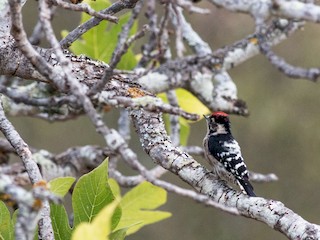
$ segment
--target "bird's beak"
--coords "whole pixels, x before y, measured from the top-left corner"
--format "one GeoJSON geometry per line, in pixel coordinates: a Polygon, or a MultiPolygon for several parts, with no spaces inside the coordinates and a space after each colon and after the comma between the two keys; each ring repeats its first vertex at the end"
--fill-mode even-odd
{"type": "Polygon", "coordinates": [[[207,120],[208,120],[208,117],[205,115],[202,116],[207,120]]]}

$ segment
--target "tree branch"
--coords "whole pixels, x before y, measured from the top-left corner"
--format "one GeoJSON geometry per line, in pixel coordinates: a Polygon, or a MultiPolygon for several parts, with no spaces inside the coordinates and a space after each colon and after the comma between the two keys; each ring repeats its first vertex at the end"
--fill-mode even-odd
{"type": "Polygon", "coordinates": [[[236,208],[242,216],[249,217],[265,223],[270,226],[279,231],[291,239],[307,238],[316,239],[320,237],[320,226],[308,222],[278,201],[270,200],[259,197],[249,197],[239,192],[236,192],[225,185],[215,176],[198,163],[190,156],[172,145],[170,140],[166,133],[162,119],[161,114],[148,112],[143,110],[133,110],[130,114],[144,150],[149,154],[153,161],[160,165],[171,172],[179,176],[182,180],[186,182],[202,194],[209,196],[217,202],[228,207],[236,208]]]}
{"type": "MultiPolygon", "coordinates": [[[[235,1],[209,0],[216,6],[229,10],[249,14],[254,18],[256,31],[240,40],[213,51],[190,24],[184,14],[183,10],[203,14],[207,13],[206,9],[200,9],[187,0],[163,1],[163,14],[159,16],[156,0],[145,1],[148,24],[130,38],[129,32],[142,10],[144,1],[132,0],[118,0],[109,7],[98,12],[83,4],[74,5],[60,0],[38,0],[39,18],[32,37],[28,41],[23,24],[21,11],[24,1],[12,0],[2,2],[0,14],[0,74],[10,76],[1,78],[0,83],[1,100],[3,104],[0,108],[0,128],[12,146],[0,140],[0,192],[11,195],[20,208],[16,229],[17,238],[30,239],[40,215],[40,238],[53,239],[48,201],[60,201],[47,191],[44,180],[67,175],[78,177],[95,167],[108,156],[110,160],[109,174],[125,187],[134,186],[145,179],[169,191],[230,213],[247,217],[263,222],[292,239],[320,239],[319,226],[308,222],[279,202],[258,197],[252,198],[235,191],[193,159],[189,154],[203,155],[203,149],[196,146],[180,147],[178,115],[190,120],[197,120],[199,116],[187,112],[180,108],[173,89],[186,88],[212,111],[219,110],[247,116],[248,110],[244,101],[238,99],[236,79],[232,79],[227,71],[262,52],[271,63],[288,76],[316,80],[320,73],[318,68],[305,69],[290,65],[271,51],[271,47],[278,44],[289,37],[304,24],[303,20],[319,23],[319,7],[308,1],[259,0],[251,1],[239,0],[235,1]],[[3,107],[8,115],[36,116],[51,121],[71,119],[85,114],[105,141],[104,147],[93,146],[73,147],[56,156],[48,151],[29,148],[6,118],[3,107]],[[118,21],[114,14],[126,9],[133,9],[133,15],[120,34],[118,43],[109,64],[90,59],[84,56],[76,56],[66,50],[72,43],[103,20],[118,21]],[[70,32],[66,38],[59,42],[53,30],[51,22],[55,7],[57,6],[74,11],[85,11],[94,17],[70,32]],[[150,30],[149,39],[142,49],[142,58],[134,70],[117,70],[116,65],[134,41],[144,36],[150,30]],[[158,166],[148,170],[140,161],[136,153],[128,146],[131,135],[128,111],[144,150],[158,166]],[[117,130],[109,128],[102,117],[103,110],[108,111],[113,107],[120,108],[120,116],[117,130]],[[160,179],[167,170],[174,173],[197,191],[185,189],[160,179]],[[121,159],[138,172],[136,176],[125,176],[117,169],[117,164],[121,159]],[[170,113],[171,137],[166,133],[161,113],[170,113]],[[15,152],[19,155],[25,167],[20,163],[9,163],[9,155],[15,152]],[[49,44],[50,49],[33,46],[30,42],[38,43],[43,36],[49,44]],[[167,93],[169,103],[164,103],[154,94],[167,93]],[[34,188],[29,192],[16,185],[24,185],[30,182],[34,184],[34,188]],[[189,47],[194,54],[189,54],[185,47],[189,47]],[[175,38],[175,50],[170,41],[175,38]],[[39,199],[44,208],[37,204],[39,199]],[[25,79],[36,80],[27,83],[25,79]],[[28,237],[22,236],[25,230],[28,237]],[[24,193],[27,199],[21,198],[24,193]]],[[[275,175],[250,172],[250,179],[257,182],[268,182],[278,180],[275,175]]]]}
{"type": "MultiPolygon", "coordinates": [[[[103,19],[95,17],[92,17],[91,19],[84,23],[80,25],[69,33],[65,38],[60,41],[60,44],[62,48],[69,48],[74,41],[78,39],[82,35],[89,30],[100,23],[103,19]]],[[[106,9],[99,12],[99,14],[108,15],[113,15],[125,9],[129,9],[134,8],[136,4],[139,0],[129,0],[125,1],[119,0],[118,1],[114,3],[109,7],[106,9]]]]}
{"type": "MultiPolygon", "coordinates": [[[[38,184],[43,181],[43,179],[40,173],[39,169],[37,165],[33,159],[31,152],[28,147],[28,146],[23,140],[15,129],[5,116],[4,111],[2,107],[2,102],[0,105],[0,129],[17,153],[21,159],[23,163],[28,174],[32,184],[38,184]]],[[[40,207],[41,211],[40,210],[41,217],[39,223],[39,232],[46,235],[40,235],[46,239],[53,239],[53,232],[51,223],[49,202],[45,200],[43,203],[43,207],[40,207]]],[[[26,239],[30,239],[30,233],[34,234],[35,227],[33,224],[28,230],[28,234],[26,239]]],[[[21,235],[20,229],[18,224],[16,230],[17,237],[21,235]]],[[[19,214],[22,218],[24,211],[19,214]]],[[[26,220],[25,224],[29,222],[26,220]]]]}

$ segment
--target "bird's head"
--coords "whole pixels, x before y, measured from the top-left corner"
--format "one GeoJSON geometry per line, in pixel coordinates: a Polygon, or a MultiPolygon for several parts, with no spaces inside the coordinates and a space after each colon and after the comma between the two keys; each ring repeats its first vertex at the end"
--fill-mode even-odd
{"type": "Polygon", "coordinates": [[[228,114],[224,112],[219,111],[217,112],[213,112],[211,115],[207,116],[204,115],[205,120],[206,118],[208,128],[208,132],[214,134],[225,134],[230,133],[230,123],[228,114]]]}

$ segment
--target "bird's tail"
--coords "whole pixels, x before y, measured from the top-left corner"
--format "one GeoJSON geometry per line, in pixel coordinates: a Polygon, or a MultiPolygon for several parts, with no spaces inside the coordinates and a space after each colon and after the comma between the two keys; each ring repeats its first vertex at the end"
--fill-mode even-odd
{"type": "Polygon", "coordinates": [[[245,191],[246,192],[248,196],[252,197],[256,197],[256,195],[253,190],[254,190],[254,189],[250,182],[248,181],[250,180],[244,179],[237,179],[241,189],[245,191]]]}

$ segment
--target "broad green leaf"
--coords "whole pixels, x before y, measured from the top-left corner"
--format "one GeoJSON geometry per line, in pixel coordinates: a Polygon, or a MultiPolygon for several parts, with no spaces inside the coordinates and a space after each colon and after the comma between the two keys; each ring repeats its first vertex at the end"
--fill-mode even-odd
{"type": "Polygon", "coordinates": [[[52,221],[52,224],[54,232],[55,240],[67,240],[71,239],[71,233],[72,229],[69,225],[69,221],[67,213],[64,207],[65,206],[60,205],[50,204],[50,213],[52,221]]]}
{"type": "Polygon", "coordinates": [[[159,207],[165,203],[167,195],[165,190],[159,187],[155,186],[148,182],[143,182],[131,190],[126,194],[123,197],[120,204],[122,209],[122,216],[120,221],[115,231],[123,228],[130,227],[127,232],[127,235],[131,234],[137,231],[142,227],[149,224],[162,220],[171,216],[171,213],[167,212],[157,211],[148,211],[159,207]]]}
{"type": "Polygon", "coordinates": [[[13,212],[12,217],[12,223],[14,227],[17,221],[17,217],[19,209],[17,209],[13,212]]]}
{"type": "Polygon", "coordinates": [[[152,184],[148,182],[145,181],[143,182],[132,189],[123,196],[121,203],[122,208],[126,209],[136,210],[140,210],[141,208],[146,209],[154,209],[162,205],[166,202],[166,198],[167,198],[165,190],[152,184]]]}
{"type": "MultiPolygon", "coordinates": [[[[54,230],[55,239],[61,240],[70,239],[71,237],[71,228],[69,225],[69,221],[68,216],[64,207],[64,206],[60,205],[50,204],[50,213],[52,221],[53,230],[54,230]]],[[[76,178],[70,177],[61,177],[52,180],[49,182],[50,186],[50,190],[55,194],[62,197],[68,192],[71,186],[74,182],[76,178]]]]}
{"type": "MultiPolygon", "coordinates": [[[[107,177],[108,165],[108,161],[105,160],[102,164],[92,171],[91,172],[80,177],[74,189],[72,196],[72,202],[74,213],[74,226],[76,226],[82,222],[91,222],[98,213],[107,205],[114,201],[115,198],[108,183],[107,177]]],[[[112,224],[112,229],[116,226],[120,218],[121,214],[121,210],[118,208],[115,213],[112,224]]]]}
{"type": "Polygon", "coordinates": [[[120,229],[110,234],[109,237],[110,240],[121,240],[125,239],[126,234],[127,232],[127,228],[123,228],[125,229],[120,229]]]}
{"type": "Polygon", "coordinates": [[[85,240],[89,239],[102,240],[109,239],[109,235],[111,231],[112,216],[119,202],[115,201],[114,202],[104,207],[96,216],[91,223],[83,222],[77,226],[72,236],[72,240],[85,240]]]}
{"type": "MultiPolygon", "coordinates": [[[[117,198],[121,198],[121,194],[120,187],[116,181],[115,179],[109,178],[108,181],[110,187],[114,196],[117,198]]],[[[120,202],[120,199],[119,200],[120,202]]]]}
{"type": "Polygon", "coordinates": [[[50,191],[56,195],[61,196],[59,197],[64,197],[66,193],[67,193],[74,182],[75,180],[75,178],[71,177],[61,177],[53,179],[49,183],[50,187],[50,191]]]}
{"type": "MultiPolygon", "coordinates": [[[[82,38],[73,43],[71,47],[71,51],[78,55],[79,54],[83,54],[89,57],[108,63],[110,60],[113,52],[118,42],[118,36],[122,30],[122,26],[127,23],[130,17],[130,14],[120,15],[118,24],[107,22],[109,21],[101,21],[100,24],[91,29],[82,36],[82,38]]],[[[126,54],[122,56],[121,60],[117,67],[121,69],[132,69],[136,65],[137,61],[131,47],[126,54]]],[[[110,5],[110,1],[94,1],[88,0],[84,2],[89,4],[93,9],[98,10],[104,9],[110,5]]],[[[81,23],[83,23],[90,19],[89,15],[83,12],[81,16],[81,23]]],[[[137,30],[137,23],[135,22],[130,32],[130,35],[134,34],[137,30]]],[[[69,33],[66,31],[62,31],[62,36],[64,37],[69,33]]]]}
{"type": "Polygon", "coordinates": [[[14,238],[14,233],[13,222],[12,224],[10,213],[4,202],[0,201],[0,240],[13,240],[14,238]]]}

